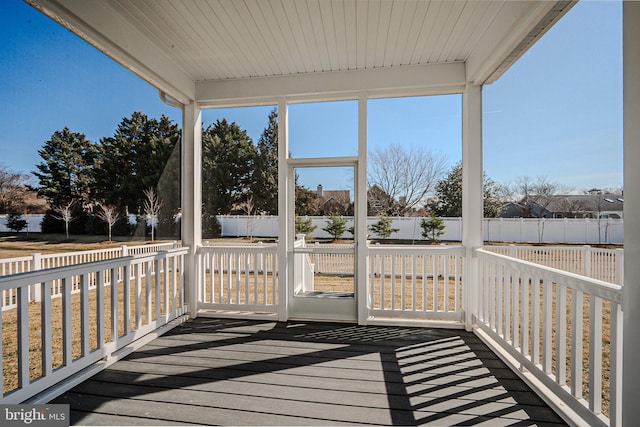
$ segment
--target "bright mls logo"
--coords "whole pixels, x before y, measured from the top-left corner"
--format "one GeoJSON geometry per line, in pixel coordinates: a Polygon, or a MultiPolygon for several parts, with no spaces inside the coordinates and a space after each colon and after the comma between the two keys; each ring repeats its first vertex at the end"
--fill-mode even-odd
{"type": "Polygon", "coordinates": [[[66,427],[70,426],[69,419],[70,414],[69,405],[0,405],[0,423],[3,427],[22,426],[28,425],[29,426],[66,427]]]}

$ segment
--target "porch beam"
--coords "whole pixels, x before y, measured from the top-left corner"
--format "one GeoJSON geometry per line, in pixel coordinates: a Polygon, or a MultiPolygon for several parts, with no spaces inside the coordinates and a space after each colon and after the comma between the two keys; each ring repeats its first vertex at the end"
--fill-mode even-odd
{"type": "Polygon", "coordinates": [[[202,160],[202,122],[201,109],[193,103],[183,106],[182,160],[181,178],[182,184],[181,188],[182,206],[182,242],[190,247],[189,253],[185,258],[185,301],[188,305],[189,315],[194,319],[197,315],[197,291],[200,279],[197,268],[196,251],[202,240],[202,199],[201,182],[202,160]]]}
{"type": "Polygon", "coordinates": [[[640,169],[637,164],[640,154],[640,25],[640,2],[623,2],[623,76],[624,188],[624,243],[625,259],[629,261],[624,263],[623,310],[623,342],[622,409],[622,425],[635,425],[640,419],[640,406],[637,402],[637,398],[640,394],[640,366],[637,361],[640,350],[640,336],[636,329],[640,322],[640,263],[636,262],[640,257],[640,186],[640,169]]]}
{"type": "Polygon", "coordinates": [[[311,100],[322,101],[345,99],[357,99],[362,91],[366,91],[369,97],[430,95],[462,92],[465,84],[465,65],[461,62],[447,64],[432,64],[374,69],[314,73],[245,79],[235,79],[197,82],[196,87],[196,98],[199,104],[205,107],[213,107],[272,104],[284,96],[290,102],[311,100]]]}
{"type": "Polygon", "coordinates": [[[462,171],[462,243],[465,249],[465,254],[463,272],[463,287],[464,291],[463,300],[465,315],[465,328],[470,331],[472,327],[472,315],[477,314],[477,288],[479,281],[479,275],[478,260],[475,254],[474,250],[481,247],[483,243],[482,233],[483,211],[483,189],[482,140],[482,87],[471,84],[468,84],[463,95],[463,105],[462,120],[463,124],[462,171]]]}
{"type": "Polygon", "coordinates": [[[153,86],[182,103],[188,103],[195,99],[195,85],[192,78],[185,73],[170,57],[164,50],[151,40],[150,36],[142,32],[140,28],[122,18],[123,14],[118,11],[116,2],[76,0],[26,0],[34,7],[86,41],[105,54],[153,86]]]}

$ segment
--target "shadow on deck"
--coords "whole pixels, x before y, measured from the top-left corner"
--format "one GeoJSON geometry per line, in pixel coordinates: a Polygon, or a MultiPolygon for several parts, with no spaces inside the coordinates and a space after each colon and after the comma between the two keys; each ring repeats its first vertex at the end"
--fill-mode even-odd
{"type": "Polygon", "coordinates": [[[71,404],[71,423],[75,425],[339,425],[562,425],[562,420],[483,344],[471,333],[458,330],[408,328],[296,322],[280,323],[274,322],[199,318],[179,326],[56,399],[53,403],[71,404]]]}

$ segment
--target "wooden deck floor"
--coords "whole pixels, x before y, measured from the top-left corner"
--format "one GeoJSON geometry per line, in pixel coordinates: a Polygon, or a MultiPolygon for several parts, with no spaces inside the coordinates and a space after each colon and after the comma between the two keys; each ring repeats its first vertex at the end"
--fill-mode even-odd
{"type": "Polygon", "coordinates": [[[76,425],[417,425],[486,425],[495,426],[518,425],[563,425],[562,420],[549,408],[473,334],[458,330],[381,327],[295,322],[286,323],[198,318],[176,328],[51,402],[71,404],[71,424],[76,425]]]}

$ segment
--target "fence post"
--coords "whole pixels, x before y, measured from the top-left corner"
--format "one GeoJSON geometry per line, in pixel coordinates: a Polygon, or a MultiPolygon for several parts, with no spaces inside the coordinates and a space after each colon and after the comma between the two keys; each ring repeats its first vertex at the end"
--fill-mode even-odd
{"type": "Polygon", "coordinates": [[[582,256],[583,263],[582,270],[582,274],[587,277],[591,277],[591,247],[588,245],[584,245],[583,248],[583,258],[582,256]]]}
{"type": "MultiPolygon", "coordinates": [[[[42,299],[41,288],[40,284],[34,284],[30,286],[30,300],[36,302],[41,302],[42,299]]],[[[36,271],[42,269],[42,253],[33,253],[32,256],[32,266],[31,271],[36,271]]]]}
{"type": "Polygon", "coordinates": [[[510,244],[509,247],[509,256],[512,258],[516,258],[517,256],[516,249],[516,245],[514,244],[510,244]]]}
{"type": "Polygon", "coordinates": [[[128,256],[128,249],[127,245],[122,245],[121,248],[121,257],[128,256]]]}

